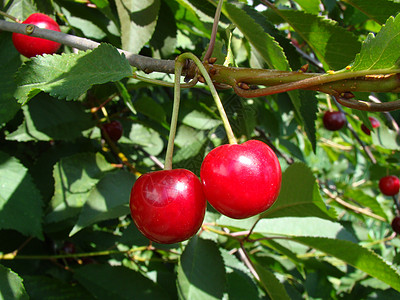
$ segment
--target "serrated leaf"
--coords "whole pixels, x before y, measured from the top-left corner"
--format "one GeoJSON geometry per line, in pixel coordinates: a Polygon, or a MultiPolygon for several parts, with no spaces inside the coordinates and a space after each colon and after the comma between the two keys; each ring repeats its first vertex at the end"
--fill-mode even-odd
{"type": "Polygon", "coordinates": [[[46,217],[45,221],[49,223],[58,222],[72,218],[77,218],[92,189],[96,184],[105,174],[105,173],[113,168],[105,159],[101,154],[87,153],[81,153],[61,159],[54,167],[53,176],[55,180],[55,190],[54,195],[49,205],[49,212],[46,217]]]}
{"type": "Polygon", "coordinates": [[[118,52],[116,48],[108,44],[102,44],[93,50],[83,51],[76,53],[57,55],[50,55],[38,56],[28,61],[22,66],[17,74],[17,83],[18,87],[15,96],[20,104],[24,104],[41,91],[48,93],[53,96],[59,98],[64,98],[68,100],[76,99],[90,88],[93,84],[101,84],[112,81],[116,81],[132,75],[132,69],[125,57],[118,52]]]}
{"type": "Polygon", "coordinates": [[[79,285],[71,285],[59,280],[50,277],[44,276],[24,276],[24,284],[27,291],[29,295],[31,300],[53,299],[54,300],[70,299],[79,300],[90,300],[95,299],[84,289],[79,285]]]}
{"type": "Polygon", "coordinates": [[[320,0],[296,0],[297,3],[301,6],[303,10],[309,13],[318,14],[320,10],[320,6],[321,4],[320,0]]]}
{"type": "Polygon", "coordinates": [[[82,229],[97,222],[111,219],[126,215],[130,213],[129,204],[129,198],[131,190],[136,178],[133,174],[122,170],[115,173],[109,173],[102,178],[91,191],[82,209],[77,223],[70,233],[70,237],[82,229]]]}
{"type": "Polygon", "coordinates": [[[400,150],[400,142],[399,137],[396,131],[392,130],[391,130],[385,126],[386,127],[380,126],[382,127],[376,128],[373,130],[375,131],[371,131],[372,140],[374,145],[378,145],[386,149],[399,150],[400,150]]]}
{"type": "MultiPolygon", "coordinates": [[[[24,20],[29,17],[32,13],[36,13],[38,11],[35,2],[31,0],[20,0],[18,1],[12,1],[11,6],[7,8],[7,13],[21,20],[24,20]]],[[[6,2],[4,2],[5,6],[6,2]]]]}
{"type": "Polygon", "coordinates": [[[150,97],[144,96],[142,96],[134,102],[134,108],[139,112],[146,116],[147,116],[157,122],[164,124],[166,123],[166,116],[165,112],[163,108],[160,104],[150,97]]]}
{"type": "Polygon", "coordinates": [[[299,111],[300,111],[304,126],[304,129],[311,143],[313,151],[315,152],[317,143],[316,138],[316,130],[315,121],[317,120],[318,106],[318,102],[315,96],[315,92],[311,91],[300,90],[299,93],[301,101],[300,102],[300,106],[299,111]]]}
{"type": "Polygon", "coordinates": [[[400,274],[391,266],[379,256],[372,251],[357,244],[348,241],[335,239],[312,237],[294,237],[292,240],[303,244],[321,251],[340,259],[349,264],[380,280],[389,285],[395,290],[400,291],[400,274]]]}
{"type": "Polygon", "coordinates": [[[121,25],[121,32],[122,48],[133,53],[138,53],[151,38],[156,27],[160,4],[160,0],[117,0],[116,5],[121,25]]]}
{"type": "Polygon", "coordinates": [[[396,2],[396,3],[391,0],[342,0],[351,5],[360,11],[365,14],[370,18],[383,25],[389,17],[395,14],[400,11],[400,3],[396,2]]]}
{"type": "Polygon", "coordinates": [[[259,281],[262,287],[267,293],[270,299],[273,300],[290,300],[290,298],[285,289],[283,284],[276,278],[274,274],[267,269],[256,262],[253,264],[256,271],[259,276],[259,281]]]}
{"type": "Polygon", "coordinates": [[[9,299],[16,300],[25,300],[30,299],[24,287],[22,278],[17,274],[10,269],[0,265],[0,298],[5,300],[9,299]]]}
{"type": "Polygon", "coordinates": [[[221,299],[226,288],[225,274],[225,270],[222,258],[217,246],[215,243],[209,240],[204,240],[195,235],[189,242],[181,256],[178,267],[178,274],[177,283],[179,299],[201,300],[214,299],[221,299]]]}
{"type": "Polygon", "coordinates": [[[301,11],[287,10],[279,10],[277,13],[302,37],[313,50],[316,55],[323,65],[326,70],[333,69],[341,69],[348,65],[359,51],[361,45],[356,36],[338,25],[335,21],[301,11]]]}
{"type": "Polygon", "coordinates": [[[5,123],[12,119],[20,107],[13,95],[17,86],[14,80],[14,75],[17,70],[21,64],[20,55],[16,50],[13,45],[10,33],[3,32],[0,36],[0,57],[3,57],[0,61],[0,126],[5,123]]]}
{"type": "Polygon", "coordinates": [[[349,72],[363,70],[390,69],[398,67],[398,63],[400,56],[400,49],[398,46],[400,43],[400,35],[398,34],[400,30],[400,13],[395,17],[397,18],[390,17],[375,37],[371,32],[363,43],[360,53],[356,57],[352,67],[349,72]]]}
{"type": "Polygon", "coordinates": [[[288,62],[282,48],[278,44],[275,39],[265,32],[261,26],[242,9],[232,4],[225,2],[223,6],[223,11],[228,17],[249,41],[263,58],[269,67],[278,70],[289,70],[288,62]]]}
{"type": "Polygon", "coordinates": [[[80,102],[70,102],[63,100],[57,100],[47,95],[43,94],[36,97],[26,105],[22,107],[23,113],[25,118],[23,122],[17,129],[6,136],[6,139],[21,142],[34,141],[67,140],[71,140],[82,137],[82,131],[94,127],[95,123],[90,113],[85,111],[85,109],[80,102]]]}
{"type": "Polygon", "coordinates": [[[285,217],[289,216],[300,217],[313,216],[330,220],[334,219],[336,217],[336,213],[332,208],[328,210],[320,195],[318,185],[310,169],[304,163],[295,163],[288,167],[283,174],[281,190],[278,198],[273,206],[268,210],[262,214],[263,218],[269,218],[285,216],[285,217]]]}
{"type": "Polygon", "coordinates": [[[105,264],[92,264],[76,269],[74,273],[74,278],[97,299],[104,300],[116,299],[139,300],[168,299],[167,293],[166,293],[157,285],[150,280],[139,273],[125,267],[119,266],[112,267],[112,266],[105,264]]]}
{"type": "Polygon", "coordinates": [[[13,229],[18,231],[27,236],[33,236],[43,240],[42,225],[43,212],[42,210],[43,202],[41,194],[35,185],[31,176],[27,168],[20,163],[16,158],[12,157],[5,153],[0,151],[0,229],[13,229]]]}

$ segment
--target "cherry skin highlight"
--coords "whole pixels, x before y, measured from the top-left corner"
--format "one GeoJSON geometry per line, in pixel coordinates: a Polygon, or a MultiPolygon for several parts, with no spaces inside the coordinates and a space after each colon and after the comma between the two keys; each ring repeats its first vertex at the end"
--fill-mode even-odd
{"type": "MultiPolygon", "coordinates": [[[[370,120],[372,128],[376,128],[380,127],[380,123],[376,118],[372,117],[368,117],[369,121],[370,120]]],[[[362,130],[365,134],[370,135],[371,135],[371,130],[364,124],[362,124],[361,127],[362,130]]]]}
{"type": "Polygon", "coordinates": [[[391,226],[394,232],[397,232],[395,233],[400,234],[400,216],[396,216],[393,220],[392,219],[391,226]]]}
{"type": "Polygon", "coordinates": [[[400,186],[400,181],[398,177],[393,175],[389,175],[389,176],[382,177],[379,182],[379,188],[381,192],[385,195],[389,196],[393,196],[397,194],[399,192],[400,186]]]}
{"type": "MultiPolygon", "coordinates": [[[[48,54],[52,54],[56,52],[60,48],[61,44],[56,42],[40,38],[30,36],[18,33],[12,33],[12,40],[15,47],[19,53],[29,58],[37,55],[48,54]]],[[[44,14],[40,13],[34,13],[27,18],[22,24],[31,24],[35,25],[40,28],[60,32],[60,28],[58,24],[50,17],[44,14]]]]}
{"type": "Polygon", "coordinates": [[[185,169],[175,169],[152,172],[143,175],[137,179],[131,191],[130,200],[130,205],[131,215],[135,224],[141,233],[151,240],[158,243],[168,244],[180,242],[188,239],[197,233],[202,224],[206,209],[206,201],[201,184],[197,176],[190,171],[185,169]]]}
{"type": "Polygon", "coordinates": [[[268,209],[276,200],[280,192],[282,174],[280,165],[278,159],[272,149],[262,142],[255,140],[251,140],[239,145],[222,145],[212,150],[205,158],[202,164],[200,174],[204,192],[207,200],[216,210],[225,215],[232,218],[239,219],[247,218],[261,213],[268,209]]]}
{"type": "Polygon", "coordinates": [[[323,122],[324,126],[327,130],[334,131],[340,130],[346,123],[346,119],[345,114],[339,111],[326,111],[323,117],[323,122]]]}
{"type": "Polygon", "coordinates": [[[121,137],[123,133],[123,127],[121,123],[119,121],[115,120],[109,123],[105,123],[102,127],[102,131],[105,131],[110,138],[112,140],[115,142],[119,140],[121,137]]]}

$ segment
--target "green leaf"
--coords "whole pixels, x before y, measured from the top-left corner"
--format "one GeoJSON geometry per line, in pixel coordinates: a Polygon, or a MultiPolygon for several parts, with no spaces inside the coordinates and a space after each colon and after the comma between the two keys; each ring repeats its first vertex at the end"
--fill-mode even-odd
{"type": "Polygon", "coordinates": [[[400,49],[398,46],[400,42],[400,36],[398,33],[400,30],[400,13],[395,17],[397,18],[390,17],[385,24],[377,34],[375,37],[371,32],[363,43],[360,53],[356,57],[352,67],[349,72],[353,71],[366,70],[386,69],[397,68],[398,66],[398,61],[400,57],[400,49]]]}
{"type": "Polygon", "coordinates": [[[355,35],[339,26],[335,21],[301,11],[287,10],[280,10],[276,12],[307,42],[307,44],[311,47],[318,58],[322,63],[326,70],[333,69],[340,69],[346,67],[353,59],[360,49],[360,43],[355,35]]]}
{"type": "Polygon", "coordinates": [[[42,209],[43,203],[42,197],[39,191],[35,185],[29,171],[16,158],[12,157],[5,153],[0,151],[0,181],[1,185],[0,192],[0,229],[13,229],[18,231],[27,236],[33,236],[43,240],[42,227],[42,219],[43,213],[42,209]]]}
{"type": "Polygon", "coordinates": [[[90,264],[75,270],[74,274],[74,278],[97,299],[103,300],[118,299],[125,299],[129,300],[140,299],[138,300],[168,299],[167,294],[157,285],[150,280],[139,273],[125,267],[119,266],[112,267],[106,264],[90,264]]]}
{"type": "Polygon", "coordinates": [[[49,212],[45,220],[49,223],[62,221],[71,218],[76,218],[80,212],[82,207],[89,196],[92,189],[105,174],[105,172],[113,169],[112,165],[107,162],[101,154],[87,153],[82,153],[63,158],[55,165],[53,174],[55,181],[55,193],[49,205],[49,212]]]}
{"type": "Polygon", "coordinates": [[[129,138],[133,144],[136,144],[143,147],[144,150],[150,154],[154,155],[158,155],[162,150],[164,146],[164,143],[159,134],[159,133],[152,129],[141,124],[135,123],[131,126],[131,130],[129,134],[129,138]]]}
{"type": "Polygon", "coordinates": [[[89,89],[92,85],[105,83],[111,81],[117,81],[121,79],[132,75],[132,69],[125,57],[118,52],[116,48],[108,44],[102,44],[94,50],[82,51],[77,53],[57,55],[50,55],[38,56],[28,61],[22,66],[17,74],[17,83],[18,87],[15,96],[20,103],[24,104],[41,91],[48,93],[53,96],[59,98],[65,98],[69,100],[77,98],[89,89]]]}
{"type": "Polygon", "coordinates": [[[262,287],[267,293],[268,295],[271,300],[290,300],[290,298],[285,289],[283,284],[276,278],[274,274],[267,269],[256,262],[255,263],[253,262],[254,267],[259,277],[259,281],[262,287]]]}
{"type": "Polygon", "coordinates": [[[0,265],[0,299],[21,300],[29,299],[24,286],[23,281],[19,276],[19,275],[14,272],[10,269],[0,265]]]}
{"type": "Polygon", "coordinates": [[[303,10],[309,13],[316,14],[318,14],[320,10],[320,6],[321,4],[320,0],[296,0],[297,3],[301,6],[303,10]]]}
{"type": "Polygon", "coordinates": [[[91,191],[82,209],[77,223],[70,233],[70,237],[82,229],[97,222],[115,218],[126,215],[130,213],[129,206],[129,198],[132,187],[135,181],[135,176],[128,172],[121,170],[117,172],[109,173],[103,177],[91,191]]]}
{"type": "MultiPolygon", "coordinates": [[[[313,151],[316,152],[316,143],[317,145],[316,136],[316,130],[315,121],[317,120],[318,106],[318,102],[316,98],[316,93],[312,91],[299,90],[300,100],[300,106],[298,109],[300,112],[302,120],[304,125],[304,129],[311,143],[313,151]]],[[[298,103],[294,104],[297,108],[298,103]]],[[[292,101],[293,103],[296,101],[292,101]]]]}
{"type": "Polygon", "coordinates": [[[202,300],[211,299],[221,299],[226,289],[225,269],[221,255],[216,244],[209,240],[204,240],[196,236],[190,240],[180,258],[177,274],[178,273],[177,283],[179,299],[202,300]]]}
{"type": "Polygon", "coordinates": [[[382,126],[378,128],[373,129],[375,130],[371,132],[372,139],[374,145],[378,145],[386,149],[396,150],[400,150],[400,142],[398,134],[393,130],[391,130],[385,126],[386,127],[382,126]]]}
{"type": "Polygon", "coordinates": [[[142,96],[134,102],[134,108],[139,112],[146,116],[147,116],[157,122],[166,124],[166,116],[165,112],[163,108],[160,104],[150,97],[144,96],[142,96]]]}
{"type": "Polygon", "coordinates": [[[270,68],[280,70],[289,70],[288,62],[282,48],[278,44],[275,39],[265,32],[261,26],[242,9],[232,4],[225,2],[223,6],[223,11],[228,17],[243,34],[263,58],[269,67],[270,68]]]}
{"type": "Polygon", "coordinates": [[[64,100],[58,100],[44,94],[40,94],[26,105],[22,107],[23,113],[25,118],[22,124],[13,132],[7,135],[7,140],[23,142],[32,141],[71,140],[82,137],[82,131],[90,128],[95,125],[91,114],[87,112],[80,102],[68,102],[64,100]]]}
{"type": "MultiPolygon", "coordinates": [[[[24,20],[29,17],[32,13],[36,13],[38,11],[35,2],[31,0],[20,0],[18,1],[12,1],[11,6],[7,8],[7,13],[21,20],[24,20]]],[[[7,4],[11,2],[4,2],[4,6],[5,5],[7,4]]]]}
{"type": "Polygon", "coordinates": [[[294,237],[293,240],[326,253],[340,259],[349,264],[380,280],[389,285],[394,289],[400,292],[400,274],[391,266],[379,256],[372,251],[357,244],[347,241],[334,239],[314,237],[294,237]]]}
{"type": "Polygon", "coordinates": [[[262,214],[262,217],[273,218],[284,216],[291,216],[300,217],[313,216],[330,220],[336,218],[336,214],[332,207],[328,212],[328,210],[320,195],[318,185],[310,169],[304,163],[295,163],[288,167],[284,173],[283,172],[281,190],[278,198],[273,206],[268,210],[262,214]]]}
{"type": "Polygon", "coordinates": [[[122,47],[123,49],[137,54],[151,38],[156,27],[160,4],[160,0],[143,0],[139,1],[133,0],[117,0],[116,5],[121,25],[121,33],[122,47]]]}
{"type": "Polygon", "coordinates": [[[55,300],[60,299],[89,300],[94,299],[88,292],[79,285],[71,285],[59,280],[45,276],[24,276],[24,284],[27,291],[31,300],[36,300],[51,299],[55,300]]]}
{"type": "Polygon", "coordinates": [[[5,123],[12,119],[16,113],[20,108],[20,106],[15,99],[13,95],[17,86],[14,80],[14,75],[17,70],[21,64],[20,55],[16,50],[13,45],[10,33],[2,32],[0,36],[0,57],[3,57],[0,61],[0,126],[5,123]]]}
{"type": "Polygon", "coordinates": [[[349,198],[365,207],[369,208],[374,213],[382,217],[387,220],[389,220],[381,205],[377,200],[376,197],[373,197],[368,195],[362,190],[349,187],[345,192],[344,196],[349,198]]]}
{"type": "Polygon", "coordinates": [[[400,11],[400,3],[396,2],[392,0],[342,0],[351,5],[366,15],[370,18],[383,25],[389,17],[394,15],[400,11]]]}
{"type": "Polygon", "coordinates": [[[188,126],[201,130],[205,130],[212,129],[216,127],[221,124],[222,124],[222,121],[220,120],[215,119],[203,112],[195,110],[194,110],[183,117],[182,123],[188,126]]]}

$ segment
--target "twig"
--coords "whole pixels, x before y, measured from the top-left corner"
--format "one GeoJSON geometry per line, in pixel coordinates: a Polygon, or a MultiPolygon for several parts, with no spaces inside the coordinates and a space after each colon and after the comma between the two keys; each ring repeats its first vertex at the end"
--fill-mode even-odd
{"type": "Polygon", "coordinates": [[[334,200],[343,206],[348,208],[352,210],[357,213],[360,213],[365,215],[376,219],[381,221],[386,222],[386,220],[382,217],[373,213],[368,209],[358,207],[348,203],[332,193],[326,188],[325,187],[321,189],[327,196],[333,200],[334,200]]]}
{"type": "Polygon", "coordinates": [[[211,34],[210,41],[208,48],[204,57],[204,61],[208,61],[211,56],[213,52],[216,38],[220,16],[223,2],[225,0],[219,0],[217,8],[215,13],[213,25],[211,34]]]}
{"type": "Polygon", "coordinates": [[[239,255],[244,264],[245,264],[253,276],[259,281],[260,281],[260,278],[253,265],[246,251],[245,250],[243,245],[241,244],[240,248],[238,250],[239,255]]]}

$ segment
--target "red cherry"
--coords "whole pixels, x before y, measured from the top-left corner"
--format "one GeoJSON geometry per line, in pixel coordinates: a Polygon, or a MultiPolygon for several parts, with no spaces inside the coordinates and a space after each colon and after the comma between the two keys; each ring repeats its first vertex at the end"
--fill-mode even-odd
{"type": "Polygon", "coordinates": [[[388,175],[390,176],[386,176],[380,179],[379,184],[380,191],[385,195],[390,196],[396,195],[399,191],[400,187],[400,181],[398,177],[393,175],[388,175]]]}
{"type": "MultiPolygon", "coordinates": [[[[13,43],[18,52],[25,56],[29,58],[37,55],[48,54],[53,54],[60,48],[61,44],[56,42],[40,38],[30,36],[18,33],[12,33],[12,39],[13,43]]],[[[34,13],[27,18],[22,24],[32,24],[38,26],[39,28],[51,30],[60,32],[60,28],[58,24],[50,17],[44,14],[40,13],[34,13]]]]}
{"type": "Polygon", "coordinates": [[[205,158],[201,166],[200,175],[205,195],[210,204],[219,212],[229,217],[237,219],[241,219],[256,215],[268,209],[276,200],[280,191],[282,174],[278,159],[273,151],[265,143],[255,140],[251,140],[239,145],[222,145],[212,150],[205,158]]]}
{"type": "Polygon", "coordinates": [[[336,131],[341,129],[346,123],[346,119],[345,114],[339,111],[326,111],[323,117],[323,123],[325,128],[331,131],[336,131]]]}
{"type": "MultiPolygon", "coordinates": [[[[376,118],[372,117],[368,117],[369,121],[370,120],[372,127],[372,128],[376,128],[380,127],[380,123],[376,118]]],[[[371,133],[370,129],[364,124],[362,124],[361,127],[362,130],[365,134],[370,135],[371,133]]]]}
{"type": "Polygon", "coordinates": [[[396,216],[393,220],[392,219],[391,226],[394,232],[397,232],[395,233],[400,234],[400,216],[396,216]]]}
{"type": "Polygon", "coordinates": [[[112,140],[115,142],[119,140],[121,137],[123,133],[123,127],[122,125],[119,121],[115,120],[109,123],[105,123],[102,128],[107,134],[110,138],[112,140]]]}
{"type": "Polygon", "coordinates": [[[132,189],[130,197],[130,204],[131,214],[134,222],[138,228],[146,237],[155,242],[167,244],[180,242],[190,238],[199,230],[204,218],[206,207],[206,201],[201,184],[197,176],[190,171],[185,169],[175,169],[152,172],[143,175],[137,179],[132,189]]]}

